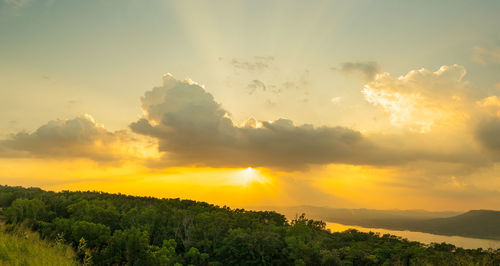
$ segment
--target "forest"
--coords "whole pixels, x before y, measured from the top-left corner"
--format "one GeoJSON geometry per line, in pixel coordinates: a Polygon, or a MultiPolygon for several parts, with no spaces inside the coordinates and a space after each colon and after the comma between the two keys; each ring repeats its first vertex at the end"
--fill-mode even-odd
{"type": "Polygon", "coordinates": [[[331,232],[325,229],[325,222],[307,219],[304,213],[289,221],[281,214],[271,211],[252,211],[217,206],[202,202],[177,199],[163,199],[96,192],[53,192],[35,188],[0,186],[0,205],[4,231],[9,232],[22,227],[38,232],[42,239],[66,244],[73,247],[78,262],[83,265],[500,265],[500,250],[464,249],[445,243],[422,244],[394,236],[360,232],[353,230],[342,232],[331,232]]]}

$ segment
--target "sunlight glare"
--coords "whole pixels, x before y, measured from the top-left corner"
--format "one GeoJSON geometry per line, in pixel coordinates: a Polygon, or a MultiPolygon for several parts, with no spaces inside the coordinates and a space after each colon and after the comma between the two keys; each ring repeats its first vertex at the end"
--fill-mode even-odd
{"type": "Polygon", "coordinates": [[[238,170],[237,172],[236,179],[239,184],[243,185],[247,185],[253,182],[256,182],[263,183],[264,179],[263,178],[260,174],[258,170],[251,167],[242,170],[238,170]]]}

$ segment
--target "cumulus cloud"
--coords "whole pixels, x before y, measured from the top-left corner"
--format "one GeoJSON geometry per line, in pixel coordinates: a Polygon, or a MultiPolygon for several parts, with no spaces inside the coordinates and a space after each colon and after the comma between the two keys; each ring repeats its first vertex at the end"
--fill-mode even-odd
{"type": "Polygon", "coordinates": [[[281,119],[270,122],[251,119],[239,127],[234,125],[228,112],[207,92],[200,86],[194,83],[176,80],[170,75],[165,75],[163,86],[154,88],[146,93],[141,99],[144,117],[129,126],[135,132],[156,138],[159,142],[159,150],[166,153],[163,159],[173,165],[188,165],[238,167],[261,166],[294,169],[304,168],[309,164],[344,163],[385,163],[386,158],[379,156],[377,148],[358,132],[344,127],[314,127],[310,125],[296,126],[291,120],[281,119]]]}
{"type": "Polygon", "coordinates": [[[344,73],[350,74],[351,73],[358,73],[363,75],[363,77],[366,81],[370,81],[374,80],[377,74],[381,71],[380,67],[378,63],[373,61],[368,61],[364,62],[345,62],[341,64],[340,71],[344,73]]]}
{"type": "Polygon", "coordinates": [[[435,122],[449,119],[456,118],[456,111],[463,109],[461,105],[467,104],[468,83],[462,80],[466,73],[464,66],[454,65],[452,66],[442,66],[439,70],[432,72],[426,69],[415,70],[411,71],[405,75],[396,78],[387,73],[378,74],[375,79],[365,85],[362,91],[366,100],[376,106],[382,107],[384,111],[390,114],[390,120],[393,125],[414,131],[421,132],[426,132],[430,131],[435,122]]]}
{"type": "Polygon", "coordinates": [[[124,132],[111,132],[107,130],[102,126],[96,123],[89,114],[69,120],[53,120],[42,126],[32,133],[26,132],[22,132],[11,135],[8,139],[0,140],[0,157],[29,157],[52,158],[86,158],[101,162],[106,162],[117,161],[123,159],[122,147],[121,143],[128,138],[124,132]]]}
{"type": "Polygon", "coordinates": [[[426,139],[413,138],[410,142],[406,136],[396,137],[390,136],[366,136],[355,130],[343,127],[315,127],[309,124],[295,125],[291,120],[279,119],[272,121],[258,121],[252,118],[240,125],[234,124],[229,113],[203,88],[194,82],[177,80],[170,75],[165,75],[162,87],[156,87],[146,93],[141,99],[144,116],[129,126],[136,133],[152,137],[159,142],[159,151],[165,153],[161,161],[166,165],[185,165],[223,167],[271,167],[285,169],[305,169],[308,165],[338,163],[376,165],[395,165],[420,160],[433,160],[445,162],[476,163],[478,157],[460,152],[456,149],[436,150],[424,144],[426,139]]]}
{"type": "Polygon", "coordinates": [[[480,64],[486,65],[493,64],[500,64],[500,46],[496,46],[496,47],[487,48],[481,47],[474,47],[473,50],[472,60],[480,64]]]}
{"type": "MultiPolygon", "coordinates": [[[[468,167],[467,172],[479,166],[486,166],[500,160],[500,98],[494,95],[480,99],[472,90],[470,84],[462,79],[466,74],[465,67],[457,65],[443,66],[438,70],[434,72],[424,69],[410,71],[405,75],[396,78],[387,73],[378,74],[374,81],[367,83],[362,90],[366,100],[376,106],[380,107],[389,114],[390,122],[395,126],[418,134],[405,133],[406,140],[399,145],[415,142],[425,146],[426,142],[437,146],[426,148],[435,152],[423,156],[429,160],[439,161],[439,158],[448,158],[447,162],[456,162],[468,167]],[[449,151],[449,154],[444,156],[444,151],[449,151]],[[423,133],[423,139],[417,136],[423,133]],[[456,157],[453,161],[453,153],[456,157]]],[[[406,146],[406,150],[417,151],[419,146],[411,147],[406,146]]]]}
{"type": "MultiPolygon", "coordinates": [[[[399,165],[422,161],[428,161],[478,167],[490,163],[489,159],[478,150],[485,149],[496,158],[500,145],[496,137],[500,131],[500,101],[495,95],[472,103],[477,110],[472,114],[479,123],[470,123],[469,128],[455,132],[451,130],[434,134],[420,134],[430,128],[434,122],[448,115],[448,110],[466,112],[460,108],[469,108],[470,99],[466,97],[467,83],[461,80],[466,70],[459,66],[455,65],[448,67],[444,66],[434,73],[424,69],[409,72],[406,76],[395,78],[386,73],[378,75],[376,79],[365,86],[363,91],[367,100],[389,112],[395,125],[411,129],[396,133],[376,133],[364,134],[351,128],[318,126],[308,124],[298,125],[287,119],[279,119],[272,121],[261,121],[250,119],[239,125],[234,123],[229,112],[225,109],[201,86],[190,80],[178,80],[168,74],[163,77],[163,85],[146,92],[141,99],[142,117],[130,125],[130,129],[139,135],[151,137],[155,150],[149,158],[160,166],[260,167],[267,167],[288,170],[303,169],[316,164],[399,165]],[[474,131],[474,139],[465,133],[474,131]]],[[[72,119],[51,121],[31,133],[22,132],[0,141],[0,157],[79,158],[86,158],[101,162],[111,162],[140,157],[138,150],[144,149],[141,136],[131,135],[124,131],[112,132],[99,125],[89,115],[72,119]]],[[[333,98],[331,102],[338,102],[341,98],[333,98]]]]}

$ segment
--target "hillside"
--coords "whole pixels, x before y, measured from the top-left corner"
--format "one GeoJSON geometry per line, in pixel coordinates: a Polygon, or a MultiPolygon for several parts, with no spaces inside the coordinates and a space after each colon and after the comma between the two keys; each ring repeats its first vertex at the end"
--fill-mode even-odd
{"type": "Polygon", "coordinates": [[[406,226],[407,222],[421,221],[436,218],[451,217],[460,214],[457,212],[431,212],[423,210],[384,210],[362,209],[329,208],[327,207],[309,206],[305,205],[303,206],[277,207],[264,207],[267,209],[278,211],[284,214],[288,217],[294,217],[298,214],[305,213],[310,217],[315,219],[319,219],[330,222],[334,222],[351,225],[355,225],[373,227],[380,225],[397,227],[400,226],[406,226]]]}
{"type": "Polygon", "coordinates": [[[471,210],[469,212],[452,217],[432,219],[420,222],[413,225],[409,225],[408,228],[418,231],[446,235],[453,235],[500,240],[500,211],[484,210],[471,210]]]}
{"type": "MultiPolygon", "coordinates": [[[[250,211],[217,206],[202,202],[176,199],[162,199],[95,192],[49,192],[36,188],[0,186],[0,207],[8,225],[13,228],[28,226],[39,233],[44,239],[59,243],[65,243],[73,247],[79,262],[87,261],[97,265],[322,265],[468,265],[475,264],[496,265],[500,264],[500,251],[466,250],[446,243],[427,245],[408,241],[395,236],[359,232],[354,230],[338,233],[326,231],[324,222],[309,219],[302,215],[288,222],[284,215],[270,211],[250,211]]],[[[22,256],[8,249],[4,256],[22,256]]]]}
{"type": "Polygon", "coordinates": [[[68,246],[61,244],[58,245],[53,242],[40,239],[37,233],[20,231],[7,233],[0,226],[0,265],[77,265],[74,251],[68,246]]]}
{"type": "Polygon", "coordinates": [[[393,230],[405,230],[429,233],[441,235],[450,235],[499,240],[500,238],[500,211],[484,210],[472,210],[462,214],[454,212],[431,212],[420,210],[381,210],[359,209],[341,209],[310,206],[294,206],[296,207],[270,208],[283,212],[288,217],[293,217],[299,213],[307,213],[311,218],[348,225],[353,225],[371,228],[381,228],[393,230]]]}

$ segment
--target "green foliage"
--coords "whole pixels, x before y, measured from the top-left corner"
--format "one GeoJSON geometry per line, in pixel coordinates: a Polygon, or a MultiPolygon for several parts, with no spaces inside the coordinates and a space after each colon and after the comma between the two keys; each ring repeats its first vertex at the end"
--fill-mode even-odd
{"type": "Polygon", "coordinates": [[[76,221],[71,225],[72,239],[75,243],[79,243],[82,238],[86,240],[90,249],[99,249],[105,247],[109,240],[110,236],[110,230],[108,226],[101,224],[96,224],[91,222],[83,221],[76,221]]]}
{"type": "Polygon", "coordinates": [[[21,222],[27,219],[33,220],[37,220],[41,218],[46,213],[45,208],[45,204],[38,199],[31,199],[19,198],[14,200],[10,206],[6,209],[5,214],[7,218],[7,222],[14,223],[21,222]]]}
{"type": "Polygon", "coordinates": [[[87,244],[86,240],[82,237],[79,241],[78,247],[77,250],[77,256],[79,260],[84,266],[91,265],[92,265],[92,257],[88,248],[87,249],[87,244]]]}
{"type": "Polygon", "coordinates": [[[84,265],[289,265],[500,265],[500,250],[465,250],[446,243],[427,246],[416,242],[410,242],[395,236],[366,233],[350,230],[340,233],[331,233],[325,229],[325,223],[307,219],[304,214],[289,222],[280,214],[273,212],[260,212],[216,206],[201,202],[175,199],[160,199],[93,192],[46,192],[41,189],[0,186],[0,202],[9,227],[15,228],[24,225],[39,232],[42,237],[54,240],[55,246],[70,244],[74,248],[78,262],[84,265]]]}
{"type": "Polygon", "coordinates": [[[173,264],[174,261],[176,256],[176,252],[175,249],[177,244],[176,243],[174,239],[170,239],[168,240],[164,240],[163,243],[162,247],[152,246],[151,252],[153,264],[156,265],[169,265],[173,264]]]}

